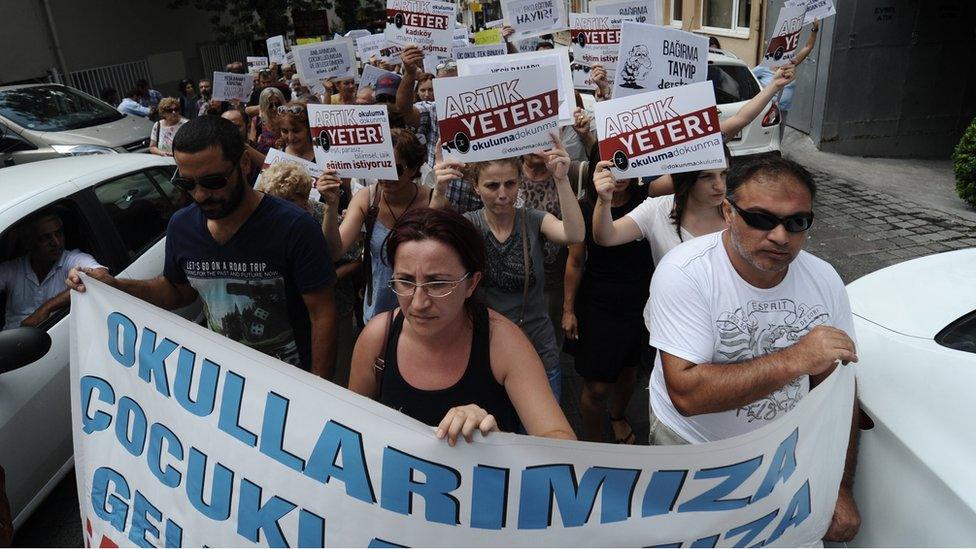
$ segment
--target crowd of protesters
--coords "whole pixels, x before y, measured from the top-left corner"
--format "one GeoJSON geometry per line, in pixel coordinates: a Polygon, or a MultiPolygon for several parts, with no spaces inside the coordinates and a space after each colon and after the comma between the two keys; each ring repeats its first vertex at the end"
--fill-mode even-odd
{"type": "MultiPolygon", "coordinates": [[[[624,413],[636,392],[638,365],[653,362],[650,390],[651,444],[703,443],[749,432],[783,414],[840,363],[857,361],[850,310],[843,284],[832,267],[802,250],[813,216],[814,182],[805,168],[775,155],[736,162],[725,146],[727,168],[668,174],[653,181],[615,179],[598,150],[593,122],[577,91],[574,123],[551,135],[551,147],[519,157],[465,164],[441,158],[433,81],[458,74],[454,60],[441,60],[433,73],[423,71],[424,51],[407,45],[397,66],[372,58],[369,63],[399,73],[401,82],[358,89],[354,79],[326,80],[320,88],[298,79],[292,66],[272,66],[255,74],[254,91],[246,102],[213,101],[211,81],[181,81],[179,97],[163,98],[142,81],[119,103],[119,111],[155,118],[150,152],[176,158],[175,184],[195,202],[173,216],[167,232],[165,273],[152,281],[115,279],[103,270],[79,270],[169,310],[203,299],[209,328],[430,424],[449,444],[497,429],[563,439],[577,439],[561,409],[561,352],[568,352],[584,382],[580,397],[583,440],[639,443],[624,413]],[[314,163],[315,158],[306,105],[311,104],[384,104],[388,106],[397,180],[344,179],[328,169],[315,180],[301,166],[277,164],[261,172],[264,156],[273,148],[314,163]],[[815,326],[758,326],[759,333],[741,333],[731,319],[751,304],[783,301],[823,309],[825,322],[815,326]],[[259,292],[270,304],[268,327],[279,332],[272,347],[252,342],[237,323],[227,322],[225,296],[236,291],[259,292]],[[230,274],[202,267],[222,261],[248,266],[253,272],[230,274]],[[763,400],[775,400],[774,409],[757,410],[763,400]]],[[[792,64],[765,74],[761,91],[721,125],[723,141],[737,134],[794,82],[797,68],[792,64]]],[[[860,524],[851,489],[857,442],[853,443],[828,539],[850,539],[860,524]]],[[[595,64],[596,101],[611,96],[606,70],[595,64]]],[[[67,284],[83,291],[81,279],[72,272],[67,284]]],[[[226,71],[244,73],[244,64],[235,61],[226,71]]]]}

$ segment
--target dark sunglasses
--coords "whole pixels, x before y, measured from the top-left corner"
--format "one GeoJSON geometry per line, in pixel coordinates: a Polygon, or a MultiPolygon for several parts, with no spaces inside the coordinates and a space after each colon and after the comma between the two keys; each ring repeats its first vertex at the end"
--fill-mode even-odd
{"type": "Polygon", "coordinates": [[[278,105],[277,110],[278,114],[284,114],[288,112],[294,115],[305,115],[305,107],[298,105],[287,106],[283,105],[278,105]]]}
{"type": "Polygon", "coordinates": [[[782,224],[786,230],[791,233],[799,233],[808,230],[812,225],[814,217],[813,212],[797,214],[782,218],[767,213],[747,211],[740,208],[731,198],[727,198],[728,202],[749,226],[764,231],[770,231],[782,224]]]}
{"type": "Polygon", "coordinates": [[[185,178],[179,175],[179,171],[174,172],[171,182],[174,186],[186,192],[192,192],[197,185],[210,190],[218,190],[224,188],[229,182],[229,176],[239,167],[236,163],[230,170],[223,174],[208,174],[196,179],[185,178]]]}
{"type": "Polygon", "coordinates": [[[162,109],[162,112],[165,113],[174,113],[179,112],[179,109],[174,107],[175,108],[168,108],[162,109]]]}

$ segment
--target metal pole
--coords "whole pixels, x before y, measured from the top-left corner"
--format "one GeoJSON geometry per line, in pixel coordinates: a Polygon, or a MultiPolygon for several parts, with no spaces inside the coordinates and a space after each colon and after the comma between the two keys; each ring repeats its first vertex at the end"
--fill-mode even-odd
{"type": "Polygon", "coordinates": [[[44,5],[47,25],[51,36],[59,69],[63,75],[67,76],[68,72],[60,42],[56,29],[52,12],[50,5],[49,0],[42,0],[42,4],[44,5]]]}

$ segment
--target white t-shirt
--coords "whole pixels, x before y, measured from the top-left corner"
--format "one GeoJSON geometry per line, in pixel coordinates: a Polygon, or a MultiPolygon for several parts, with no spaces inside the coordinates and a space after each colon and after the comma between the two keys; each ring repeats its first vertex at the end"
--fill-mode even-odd
{"type": "Polygon", "coordinates": [[[696,237],[683,227],[681,229],[682,239],[678,236],[675,226],[669,218],[674,205],[674,194],[660,196],[648,198],[626,215],[632,219],[638,226],[644,239],[649,243],[655,265],[659,264],[667,252],[684,241],[688,241],[696,237]]]}
{"type": "Polygon", "coordinates": [[[155,141],[158,149],[165,152],[172,152],[172,145],[176,134],[179,130],[188,120],[182,117],[179,122],[173,125],[169,126],[164,125],[162,121],[156,121],[152,129],[150,136],[151,141],[155,141]]]}
{"type": "MultiPolygon", "coordinates": [[[[854,340],[853,322],[846,290],[838,274],[828,263],[804,251],[791,263],[783,281],[769,289],[756,288],[742,279],[732,265],[722,240],[724,231],[703,236],[678,246],[655,268],[645,318],[650,334],[650,344],[659,350],[698,364],[706,363],[721,364],[747,361],[791,345],[817,325],[824,324],[840,328],[854,340]]],[[[676,411],[667,391],[659,353],[650,381],[650,399],[652,410],[661,422],[692,443],[720,440],[749,432],[764,425],[791,410],[809,390],[809,376],[802,376],[766,397],[734,410],[685,417],[676,411]]]]}

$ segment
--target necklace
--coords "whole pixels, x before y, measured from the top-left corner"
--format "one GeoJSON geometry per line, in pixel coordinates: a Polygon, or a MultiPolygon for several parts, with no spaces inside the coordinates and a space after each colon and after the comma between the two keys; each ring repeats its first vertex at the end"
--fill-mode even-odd
{"type": "Polygon", "coordinates": [[[410,208],[416,199],[419,194],[419,186],[414,185],[414,192],[413,196],[399,216],[396,215],[386,199],[385,193],[382,193],[382,199],[394,221],[394,225],[399,222],[399,218],[403,216],[410,208]]]}

